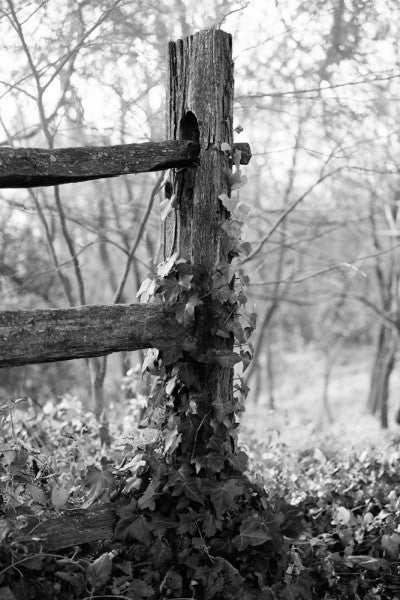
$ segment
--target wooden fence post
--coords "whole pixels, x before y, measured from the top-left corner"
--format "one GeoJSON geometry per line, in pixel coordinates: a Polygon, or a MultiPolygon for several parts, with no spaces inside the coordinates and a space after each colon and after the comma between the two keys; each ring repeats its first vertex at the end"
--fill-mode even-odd
{"type": "Polygon", "coordinates": [[[201,429],[196,431],[196,447],[192,448],[190,443],[184,445],[189,453],[205,457],[210,453],[206,442],[214,435],[218,437],[219,453],[232,452],[230,433],[224,426],[216,425],[214,410],[222,409],[229,421],[233,415],[232,388],[232,368],[224,367],[217,363],[202,363],[209,351],[219,349],[232,350],[231,335],[226,339],[216,335],[217,324],[215,304],[218,303],[219,318],[228,318],[227,308],[214,299],[212,294],[213,280],[219,266],[228,262],[228,253],[223,241],[225,235],[222,226],[228,214],[218,197],[222,193],[230,193],[229,177],[231,169],[228,153],[221,150],[221,146],[224,142],[232,148],[233,85],[233,72],[231,36],[220,30],[209,30],[169,44],[169,74],[167,132],[167,138],[196,142],[200,149],[197,167],[177,170],[173,175],[172,188],[174,210],[169,214],[165,227],[165,258],[177,251],[179,257],[187,260],[194,268],[193,293],[204,303],[197,311],[196,332],[198,360],[192,365],[200,381],[202,393],[202,408],[198,410],[203,421],[201,429]]]}

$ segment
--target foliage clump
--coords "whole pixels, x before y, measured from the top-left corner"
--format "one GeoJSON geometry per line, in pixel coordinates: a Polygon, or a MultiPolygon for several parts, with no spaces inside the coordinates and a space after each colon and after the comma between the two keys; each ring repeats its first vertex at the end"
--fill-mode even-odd
{"type": "MultiPolygon", "coordinates": [[[[269,444],[246,433],[250,479],[248,483],[235,471],[230,472],[235,485],[218,494],[208,492],[203,504],[187,497],[154,491],[154,510],[143,470],[140,486],[135,490],[136,474],[143,466],[132,447],[140,445],[140,432],[131,440],[118,438],[105,456],[101,448],[94,422],[81,412],[77,401],[67,398],[58,405],[47,405],[45,417],[32,406],[12,408],[13,422],[11,426],[8,408],[4,410],[2,427],[5,434],[1,447],[0,584],[1,593],[11,590],[10,598],[79,598],[121,596],[134,599],[176,596],[183,583],[182,572],[168,565],[177,564],[177,555],[188,563],[187,571],[197,575],[188,584],[192,588],[188,597],[221,598],[221,582],[225,581],[225,596],[235,598],[243,588],[243,572],[254,588],[252,594],[261,598],[364,599],[392,600],[399,596],[400,498],[400,454],[397,441],[384,451],[373,449],[347,455],[331,451],[329,446],[306,449],[295,453],[282,443],[269,444]],[[126,486],[132,501],[120,510],[119,541],[91,543],[57,552],[41,550],[40,540],[17,540],[18,528],[23,532],[28,520],[36,521],[91,502],[93,507],[109,498],[111,490],[107,482],[113,479],[119,489],[126,486]],[[229,508],[218,519],[216,510],[225,506],[242,485],[245,490],[234,499],[243,515],[229,508]],[[268,491],[269,504],[265,510],[260,488],[265,485],[268,491]],[[188,545],[180,530],[191,532],[192,545],[188,545]],[[299,521],[301,515],[303,534],[295,540],[299,521]],[[267,571],[271,579],[268,585],[261,582],[267,571]],[[283,540],[286,552],[276,551],[283,540]],[[151,505],[138,511],[139,503],[151,505]],[[68,491],[67,497],[61,498],[61,490],[68,491]],[[285,502],[295,503],[296,509],[290,508],[285,502]],[[220,529],[209,535],[218,522],[220,529]]],[[[160,470],[160,481],[168,481],[168,466],[149,445],[146,451],[153,454],[160,470]]],[[[182,477],[182,488],[190,495],[193,490],[182,477]]],[[[119,421],[112,430],[116,436],[122,432],[119,421]]]]}

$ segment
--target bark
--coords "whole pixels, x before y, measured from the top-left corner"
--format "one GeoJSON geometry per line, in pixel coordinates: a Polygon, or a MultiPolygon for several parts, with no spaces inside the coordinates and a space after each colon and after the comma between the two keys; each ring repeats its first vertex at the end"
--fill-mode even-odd
{"type": "Polygon", "coordinates": [[[40,539],[42,548],[46,551],[55,551],[90,542],[112,538],[113,528],[118,518],[115,512],[118,505],[110,505],[84,510],[69,510],[64,515],[56,516],[41,522],[31,515],[26,515],[27,526],[21,530],[21,524],[16,519],[7,521],[12,525],[12,539],[22,543],[32,541],[32,537],[40,539]]]}
{"type": "Polygon", "coordinates": [[[0,367],[7,367],[28,364],[101,356],[115,352],[153,347],[169,346],[174,343],[183,345],[190,340],[190,333],[175,320],[173,306],[132,304],[124,305],[104,306],[100,305],[76,307],[65,309],[52,309],[9,311],[0,311],[0,367]]]}
{"type": "MultiPolygon", "coordinates": [[[[153,142],[103,147],[82,147],[51,149],[27,148],[16,149],[0,147],[0,188],[11,188],[49,186],[143,172],[160,171],[175,167],[180,168],[197,165],[199,149],[198,144],[185,141],[169,140],[162,142],[153,142]]],[[[242,153],[241,164],[247,164],[251,156],[249,145],[244,143],[235,145],[242,153]]]]}

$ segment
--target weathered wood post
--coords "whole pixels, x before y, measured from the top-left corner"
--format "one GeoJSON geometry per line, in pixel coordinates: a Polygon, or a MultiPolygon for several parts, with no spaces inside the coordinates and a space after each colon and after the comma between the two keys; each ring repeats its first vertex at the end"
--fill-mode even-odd
{"type": "MultiPolygon", "coordinates": [[[[203,421],[200,429],[196,429],[196,447],[192,448],[187,444],[187,452],[204,458],[211,453],[207,445],[214,436],[220,457],[232,451],[229,428],[216,423],[214,411],[223,411],[229,422],[233,415],[232,392],[232,368],[222,366],[216,362],[202,363],[208,351],[224,348],[232,350],[232,338],[217,337],[218,321],[215,309],[218,303],[219,318],[229,318],[228,309],[214,299],[212,294],[213,280],[219,266],[228,262],[227,246],[223,244],[224,233],[222,226],[228,215],[218,195],[230,190],[229,176],[231,169],[228,153],[221,150],[221,145],[226,142],[232,149],[233,113],[233,69],[231,36],[220,30],[209,30],[169,44],[169,81],[168,94],[167,137],[171,139],[192,141],[199,144],[200,151],[196,168],[174,171],[172,188],[175,209],[167,219],[165,237],[165,258],[176,252],[193,267],[193,292],[204,304],[197,309],[195,332],[197,343],[197,358],[192,365],[200,381],[201,398],[198,419],[203,421]]],[[[199,390],[193,390],[197,398],[199,390]]]]}

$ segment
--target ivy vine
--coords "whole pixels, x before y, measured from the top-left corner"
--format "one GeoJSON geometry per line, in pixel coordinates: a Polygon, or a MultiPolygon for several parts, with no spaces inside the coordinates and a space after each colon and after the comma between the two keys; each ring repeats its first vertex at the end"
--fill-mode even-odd
{"type": "MultiPolygon", "coordinates": [[[[216,346],[201,353],[195,343],[184,341],[148,350],[142,367],[143,373],[149,372],[154,378],[144,425],[154,432],[153,438],[131,456],[131,476],[125,483],[123,494],[130,494],[130,502],[121,508],[115,531],[116,545],[130,563],[130,573],[126,577],[127,591],[141,589],[137,598],[188,598],[215,599],[272,598],[290,589],[292,578],[300,576],[301,568],[288,550],[288,538],[299,533],[298,512],[282,500],[271,502],[263,489],[249,480],[245,474],[248,457],[237,445],[238,420],[248,389],[239,369],[235,368],[233,395],[227,399],[222,396],[209,399],[203,389],[208,372],[217,365],[228,371],[241,363],[244,370],[251,360],[252,348],[249,339],[256,323],[256,314],[246,310],[248,278],[240,267],[240,256],[250,253],[250,244],[241,241],[241,232],[250,210],[249,206],[227,193],[244,185],[246,178],[240,173],[240,154],[233,157],[236,168],[230,179],[230,188],[218,196],[229,217],[223,224],[223,240],[228,260],[215,266],[212,276],[212,288],[202,297],[198,295],[200,276],[195,267],[174,253],[158,267],[156,274],[144,281],[138,293],[141,302],[173,303],[176,320],[189,328],[203,310],[212,310],[214,328],[212,335],[216,346]]],[[[230,153],[230,147],[223,143],[220,151],[230,153]]]]}

